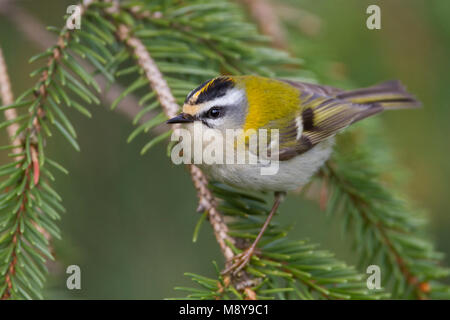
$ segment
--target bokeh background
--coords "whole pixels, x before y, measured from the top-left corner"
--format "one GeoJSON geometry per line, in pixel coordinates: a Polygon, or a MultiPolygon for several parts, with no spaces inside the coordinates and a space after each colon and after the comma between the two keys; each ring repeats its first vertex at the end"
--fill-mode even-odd
{"type": "MultiPolygon", "coordinates": [[[[69,176],[58,174],[54,187],[62,195],[67,212],[60,223],[63,239],[54,243],[58,262],[51,265],[52,275],[46,287],[46,297],[59,299],[90,298],[162,299],[182,295],[172,289],[176,286],[190,285],[190,281],[182,275],[186,272],[214,275],[212,260],[224,262],[208,224],[204,224],[197,243],[192,242],[193,229],[199,217],[196,211],[196,197],[189,176],[183,167],[173,165],[165,154],[165,146],[161,145],[143,157],[138,153],[147,140],[143,135],[128,145],[125,140],[133,128],[129,120],[119,114],[109,111],[105,105],[91,108],[93,119],[89,120],[69,109],[68,113],[77,129],[81,153],[76,153],[61,136],[48,140],[48,152],[71,172],[69,176]],[[82,290],[70,291],[65,288],[66,267],[72,264],[80,265],[82,272],[82,290]]],[[[424,103],[424,108],[407,112],[390,112],[380,116],[385,125],[382,135],[386,135],[399,162],[410,173],[403,189],[418,207],[426,209],[430,220],[429,228],[438,250],[447,254],[446,264],[450,266],[450,163],[449,159],[450,113],[450,0],[332,0],[327,1],[305,0],[272,0],[274,9],[284,28],[287,49],[292,55],[305,59],[305,68],[314,72],[321,83],[342,86],[364,86],[390,79],[400,79],[424,103]],[[371,3],[381,6],[382,30],[367,30],[366,25],[366,9],[371,3]]],[[[282,223],[294,223],[291,238],[307,238],[336,253],[338,257],[350,262],[356,261],[348,242],[335,224],[328,221],[314,202],[292,194],[281,208],[282,215],[276,219],[282,223]]],[[[26,61],[41,50],[39,37],[32,40],[21,31],[14,12],[2,10],[3,0],[0,4],[0,41],[9,69],[16,97],[35,82],[27,75],[35,68],[26,61]]],[[[15,4],[43,24],[61,26],[67,6],[75,2],[70,0],[16,0],[15,4]]],[[[0,140],[3,146],[7,138],[3,130],[0,140]]],[[[1,163],[9,161],[2,155],[1,163]]]]}

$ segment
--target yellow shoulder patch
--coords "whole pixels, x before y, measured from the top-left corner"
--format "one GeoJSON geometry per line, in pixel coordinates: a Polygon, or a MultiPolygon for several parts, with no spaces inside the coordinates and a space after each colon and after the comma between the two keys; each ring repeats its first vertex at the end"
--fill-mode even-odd
{"type": "Polygon", "coordinates": [[[236,79],[245,86],[248,102],[248,112],[244,127],[244,131],[252,128],[256,130],[265,126],[271,121],[286,118],[294,117],[300,106],[300,91],[287,83],[277,80],[256,76],[243,76],[236,79]]]}

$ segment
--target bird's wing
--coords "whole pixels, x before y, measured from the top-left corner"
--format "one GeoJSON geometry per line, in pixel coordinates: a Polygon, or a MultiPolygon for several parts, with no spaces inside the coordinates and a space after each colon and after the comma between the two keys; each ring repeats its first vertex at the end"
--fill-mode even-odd
{"type": "Polygon", "coordinates": [[[333,90],[326,87],[318,86],[313,90],[306,90],[301,93],[301,106],[297,114],[290,115],[288,119],[278,119],[270,123],[268,127],[279,129],[279,160],[282,161],[288,160],[309,150],[322,141],[334,135],[354,122],[374,114],[382,111],[383,107],[379,104],[375,103],[371,104],[359,104],[353,103],[347,100],[337,98],[332,95],[319,94],[318,92],[325,93],[323,90],[333,90]]]}
{"type": "Polygon", "coordinates": [[[290,80],[283,79],[279,79],[279,80],[289,84],[294,87],[298,89],[301,93],[323,95],[321,96],[327,97],[334,96],[340,93],[344,92],[344,90],[336,88],[331,86],[321,85],[290,80]]]}
{"type": "Polygon", "coordinates": [[[345,91],[333,87],[286,80],[281,80],[298,89],[300,94],[300,105],[298,114],[289,115],[290,119],[277,119],[270,127],[279,129],[280,139],[279,157],[281,161],[290,159],[309,150],[322,141],[332,136],[353,123],[387,109],[414,108],[420,106],[420,102],[408,92],[399,81],[387,81],[367,88],[345,91]]]}

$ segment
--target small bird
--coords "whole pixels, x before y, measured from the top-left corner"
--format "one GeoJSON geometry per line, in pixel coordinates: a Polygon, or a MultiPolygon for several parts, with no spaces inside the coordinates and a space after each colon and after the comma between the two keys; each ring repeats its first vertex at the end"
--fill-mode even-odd
{"type": "Polygon", "coordinates": [[[406,91],[399,81],[389,81],[370,87],[346,91],[334,87],[289,80],[267,78],[258,76],[220,76],[205,82],[188,94],[181,113],[166,122],[170,124],[180,123],[191,132],[195,123],[200,123],[204,128],[212,129],[225,134],[226,129],[260,130],[258,129],[278,130],[278,150],[279,169],[275,175],[262,175],[260,170],[265,164],[258,163],[254,164],[201,164],[200,166],[210,178],[244,189],[275,192],[275,198],[273,206],[257,237],[250,247],[235,257],[223,273],[237,273],[245,267],[254,253],[258,243],[287,192],[305,185],[331,155],[335,135],[357,121],[379,113],[384,110],[419,107],[420,103],[406,91]]]}

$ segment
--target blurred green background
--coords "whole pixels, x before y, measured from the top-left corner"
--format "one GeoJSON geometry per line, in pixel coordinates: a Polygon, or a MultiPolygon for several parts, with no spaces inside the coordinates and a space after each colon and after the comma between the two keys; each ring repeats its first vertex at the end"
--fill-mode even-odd
{"type": "MultiPolygon", "coordinates": [[[[148,139],[142,135],[130,144],[125,141],[133,127],[129,120],[103,106],[92,107],[93,119],[89,120],[69,109],[68,113],[77,129],[81,151],[77,153],[59,136],[48,141],[48,152],[71,172],[69,176],[58,175],[54,188],[62,195],[67,212],[61,222],[63,241],[54,241],[58,262],[51,265],[52,275],[45,292],[48,298],[113,298],[158,299],[181,295],[173,290],[174,286],[190,285],[190,281],[183,276],[184,271],[208,275],[214,274],[212,259],[222,263],[223,259],[208,224],[203,225],[197,244],[191,241],[194,227],[199,217],[196,211],[196,197],[189,176],[183,167],[173,165],[165,154],[165,146],[160,146],[142,157],[138,153],[148,139]],[[82,273],[82,289],[76,292],[65,289],[66,267],[72,264],[80,265],[82,273]]],[[[418,207],[426,209],[430,218],[430,231],[438,250],[447,253],[446,263],[450,266],[450,199],[449,195],[450,179],[449,143],[450,127],[450,0],[335,0],[331,1],[303,0],[272,0],[275,10],[285,28],[289,52],[305,60],[305,67],[315,73],[321,83],[339,86],[364,86],[390,79],[399,79],[424,103],[424,108],[407,112],[394,112],[381,114],[385,132],[401,165],[411,172],[404,190],[418,207]],[[374,3],[381,7],[382,30],[367,30],[366,25],[366,7],[374,3]]],[[[336,225],[326,219],[315,203],[292,194],[282,207],[278,222],[295,224],[290,238],[309,238],[349,262],[356,261],[349,244],[336,225]]],[[[29,57],[43,50],[21,32],[10,14],[2,14],[0,0],[0,43],[7,61],[13,88],[16,96],[35,83],[28,75],[35,67],[27,63],[29,57]]],[[[23,0],[14,2],[46,25],[61,26],[67,6],[75,2],[68,0],[23,0]]],[[[4,130],[0,140],[3,145],[7,138],[4,130]]],[[[2,155],[1,163],[9,161],[2,155]]]]}

